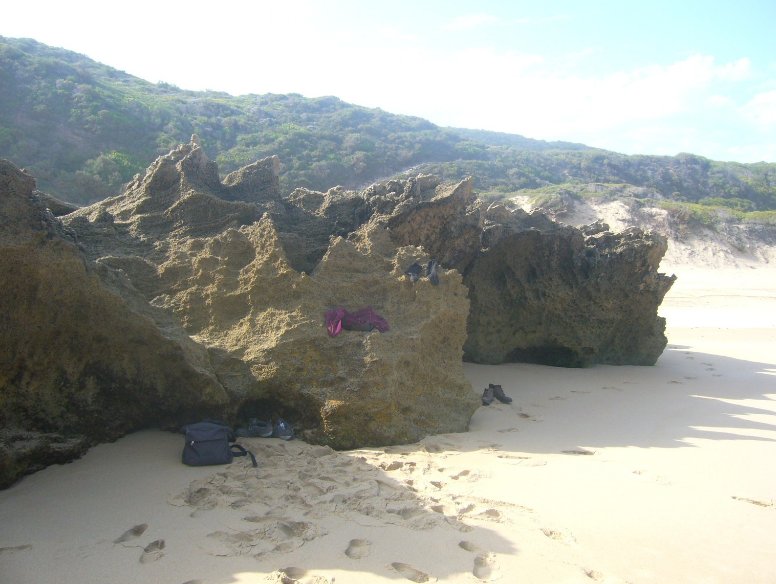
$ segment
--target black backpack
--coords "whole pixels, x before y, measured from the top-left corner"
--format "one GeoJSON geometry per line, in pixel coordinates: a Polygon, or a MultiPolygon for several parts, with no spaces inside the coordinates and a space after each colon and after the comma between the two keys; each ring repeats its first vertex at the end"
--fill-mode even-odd
{"type": "Polygon", "coordinates": [[[198,466],[230,464],[235,456],[250,456],[253,468],[258,466],[254,455],[242,446],[234,443],[236,439],[232,430],[228,425],[215,421],[207,420],[200,422],[186,425],[181,429],[185,435],[185,442],[182,454],[182,463],[191,466],[198,466]]]}

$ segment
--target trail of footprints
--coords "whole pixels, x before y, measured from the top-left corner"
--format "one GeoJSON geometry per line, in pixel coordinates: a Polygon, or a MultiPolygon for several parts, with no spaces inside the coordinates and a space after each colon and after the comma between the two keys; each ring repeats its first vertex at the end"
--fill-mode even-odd
{"type": "MultiPolygon", "coordinates": [[[[477,525],[490,522],[509,523],[517,517],[533,516],[533,510],[516,504],[461,493],[448,487],[476,481],[482,476],[477,470],[445,467],[445,461],[456,455],[456,445],[446,438],[422,441],[421,447],[393,447],[378,451],[365,450],[342,453],[323,446],[312,446],[301,443],[263,443],[255,440],[250,445],[263,462],[257,470],[237,463],[206,478],[192,481],[188,488],[167,500],[172,505],[190,508],[192,518],[217,508],[229,508],[239,513],[245,528],[214,531],[208,534],[205,548],[211,555],[224,557],[245,556],[274,561],[280,556],[328,534],[318,520],[336,515],[364,526],[396,525],[413,530],[427,530],[439,526],[470,535],[459,543],[460,549],[471,554],[471,574],[479,581],[487,582],[500,578],[497,554],[474,543],[477,525]],[[424,457],[424,453],[434,453],[433,459],[424,457]]],[[[330,584],[330,580],[297,566],[275,570],[269,577],[271,582],[315,584],[330,584]]],[[[432,582],[437,578],[417,567],[401,561],[393,561],[386,565],[386,569],[411,582],[432,582]]],[[[341,548],[345,558],[357,562],[374,555],[374,544],[367,539],[353,539],[341,548]]],[[[164,556],[164,540],[155,540],[142,547],[141,563],[154,562],[164,556]]],[[[537,529],[549,539],[565,545],[574,543],[573,535],[541,527],[536,517],[531,517],[537,529]]],[[[125,546],[144,535],[149,526],[141,524],[129,529],[113,542],[125,546]]],[[[569,454],[594,454],[588,451],[574,451],[569,454]]],[[[518,456],[519,463],[534,462],[518,456]]],[[[482,447],[497,450],[493,443],[482,447]]]]}

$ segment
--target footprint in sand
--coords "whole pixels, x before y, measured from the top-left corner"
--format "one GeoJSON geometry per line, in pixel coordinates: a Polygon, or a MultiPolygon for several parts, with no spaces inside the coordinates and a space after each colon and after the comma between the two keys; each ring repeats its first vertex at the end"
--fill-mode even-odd
{"type": "Polygon", "coordinates": [[[482,548],[476,544],[469,541],[463,540],[457,545],[466,551],[474,553],[479,553],[484,552],[482,548]]]}
{"type": "Polygon", "coordinates": [[[350,559],[361,559],[368,556],[371,550],[371,541],[364,539],[351,539],[345,553],[350,559]]]}
{"type": "Polygon", "coordinates": [[[23,545],[4,547],[0,547],[0,554],[11,553],[32,549],[32,544],[23,544],[23,545]]]}
{"type": "Polygon", "coordinates": [[[144,523],[142,524],[138,524],[124,532],[121,536],[114,540],[116,544],[125,542],[136,538],[143,534],[148,528],[148,524],[144,523]]]}
{"type": "Polygon", "coordinates": [[[477,578],[481,580],[490,580],[494,571],[495,558],[494,554],[485,552],[487,553],[481,553],[476,556],[474,560],[474,564],[472,573],[477,578]]]}
{"type": "Polygon", "coordinates": [[[497,509],[490,508],[478,513],[472,517],[478,519],[490,521],[501,522],[502,518],[502,514],[497,509]]]}
{"type": "Polygon", "coordinates": [[[482,549],[480,546],[470,541],[464,540],[459,542],[458,546],[467,551],[477,554],[474,560],[474,564],[472,572],[475,577],[481,580],[489,580],[493,576],[495,563],[495,555],[482,549]]]}
{"type": "Polygon", "coordinates": [[[454,475],[453,475],[449,477],[453,480],[457,480],[461,478],[461,477],[465,477],[469,475],[470,471],[467,469],[465,469],[454,475]]]}
{"type": "Polygon", "coordinates": [[[768,508],[772,508],[776,506],[773,501],[768,502],[760,500],[735,496],[731,496],[735,500],[746,502],[760,507],[768,508]]]}
{"type": "Polygon", "coordinates": [[[184,584],[204,584],[204,581],[198,579],[196,580],[190,580],[183,583],[184,584]]]}
{"type": "Polygon", "coordinates": [[[404,463],[400,461],[393,461],[389,463],[382,463],[378,466],[386,471],[391,471],[401,469],[404,465],[404,463]]]}
{"type": "Polygon", "coordinates": [[[393,569],[406,579],[418,583],[429,582],[429,575],[407,564],[399,562],[394,562],[390,564],[393,569]]]}
{"type": "Polygon", "coordinates": [[[283,584],[301,583],[308,584],[332,584],[334,580],[320,575],[308,575],[308,571],[304,569],[296,567],[286,567],[278,570],[272,573],[267,581],[275,582],[279,582],[283,584]]]}
{"type": "Polygon", "coordinates": [[[427,452],[432,453],[440,453],[450,449],[449,447],[443,444],[439,443],[428,443],[422,445],[421,448],[427,452]]]}
{"type": "Polygon", "coordinates": [[[584,569],[583,571],[587,577],[597,582],[604,580],[604,575],[600,572],[590,569],[584,569]]]}
{"type": "Polygon", "coordinates": [[[596,454],[595,453],[595,451],[591,451],[583,449],[576,449],[572,450],[563,450],[562,452],[563,454],[576,455],[584,455],[588,456],[596,454]]]}
{"type": "Polygon", "coordinates": [[[286,567],[278,570],[282,575],[291,580],[294,581],[298,580],[302,578],[307,574],[307,570],[301,568],[295,567],[286,567]]]}
{"type": "Polygon", "coordinates": [[[544,535],[550,539],[561,542],[567,543],[575,541],[573,536],[561,532],[553,529],[547,528],[542,528],[541,530],[544,535]]]}
{"type": "Polygon", "coordinates": [[[510,461],[510,464],[532,467],[547,466],[547,460],[536,459],[531,456],[526,456],[507,454],[499,454],[498,458],[510,461]]]}
{"type": "Polygon", "coordinates": [[[164,556],[165,543],[163,539],[159,539],[152,542],[145,547],[140,558],[140,563],[147,564],[159,560],[164,556]]]}

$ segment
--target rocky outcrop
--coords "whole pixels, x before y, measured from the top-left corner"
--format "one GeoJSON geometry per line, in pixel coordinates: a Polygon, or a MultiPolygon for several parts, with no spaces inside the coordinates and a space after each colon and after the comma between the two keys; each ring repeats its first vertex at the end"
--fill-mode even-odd
{"type": "Polygon", "coordinates": [[[208,413],[236,423],[248,417],[279,415],[291,420],[306,440],[342,448],[412,442],[432,433],[464,431],[480,400],[463,375],[462,358],[484,363],[527,361],[573,366],[597,363],[653,363],[665,345],[664,323],[655,313],[672,280],[656,272],[666,241],[634,229],[615,235],[601,225],[586,232],[502,204],[484,205],[473,193],[471,180],[447,186],[431,175],[376,184],[357,194],[336,187],[324,193],[299,188],[286,198],[279,195],[277,158],[267,158],[221,179],[194,138],[156,161],[118,196],[56,218],[34,187],[34,180],[6,162],[0,171],[0,272],[9,284],[0,291],[4,335],[0,341],[0,388],[2,435],[0,479],[5,484],[32,468],[76,455],[89,445],[150,424],[173,427],[208,413]],[[324,313],[337,306],[351,311],[370,306],[390,323],[387,332],[347,330],[331,338],[324,325],[324,313]],[[438,282],[422,277],[415,282],[404,271],[415,262],[425,266],[432,258],[441,263],[438,282]]]}
{"type": "Polygon", "coordinates": [[[543,214],[511,209],[499,203],[486,207],[472,195],[470,179],[438,193],[433,199],[396,212],[388,221],[393,239],[400,245],[420,245],[444,266],[462,272],[471,303],[464,359],[480,363],[530,362],[573,367],[587,366],[595,363],[653,365],[666,346],[665,321],[656,311],[675,279],[656,272],[667,247],[665,237],[632,228],[614,235],[605,225],[592,226],[586,231],[556,223],[543,214]]]}
{"type": "Polygon", "coordinates": [[[207,351],[188,337],[163,310],[156,309],[144,301],[122,274],[88,261],[74,241],[75,233],[60,223],[47,208],[42,207],[34,194],[35,180],[6,161],[0,161],[0,272],[4,283],[0,290],[0,438],[0,486],[5,486],[22,474],[54,462],[64,462],[82,453],[90,444],[112,439],[141,427],[167,424],[176,420],[217,411],[227,402],[227,395],[210,371],[207,351]]]}
{"type": "Polygon", "coordinates": [[[195,143],[179,147],[130,184],[122,195],[82,210],[65,219],[95,262],[124,273],[150,304],[172,314],[189,336],[210,351],[212,372],[230,395],[231,415],[252,411],[264,416],[276,411],[293,419],[309,440],[341,448],[412,441],[434,432],[463,431],[478,402],[463,374],[461,359],[468,302],[459,274],[444,274],[438,287],[425,280],[414,284],[402,273],[407,264],[429,259],[417,246],[396,247],[379,221],[365,223],[364,197],[347,197],[335,189],[318,197],[298,190],[286,203],[275,196],[276,175],[260,164],[229,175],[226,185],[216,186],[210,178],[210,166],[195,143]],[[333,339],[326,334],[323,313],[339,304],[351,310],[370,305],[390,322],[390,332],[347,332],[333,339]],[[224,188],[248,201],[225,201],[221,196],[224,188]],[[187,185],[176,194],[170,184],[187,185]],[[339,229],[350,237],[330,237],[339,229]],[[308,271],[295,269],[302,263],[308,271]]]}
{"type": "Polygon", "coordinates": [[[674,279],[657,273],[657,267],[666,249],[665,238],[632,229],[616,235],[607,231],[585,237],[578,229],[559,227],[545,231],[534,229],[513,232],[501,238],[471,266],[466,278],[471,300],[471,308],[465,354],[466,359],[482,363],[530,362],[569,367],[580,367],[598,363],[653,365],[666,346],[665,321],[656,311],[674,279]]]}
{"type": "Polygon", "coordinates": [[[479,401],[463,374],[462,347],[466,334],[467,294],[459,273],[441,271],[438,286],[424,279],[414,283],[402,272],[412,261],[428,262],[428,255],[415,246],[395,246],[381,222],[371,220],[363,198],[355,201],[337,190],[324,194],[313,211],[277,197],[274,161],[242,170],[225,183],[194,141],[157,160],[145,174],[136,176],[122,194],[56,219],[34,195],[34,181],[7,163],[3,168],[0,270],[9,282],[0,299],[4,314],[0,384],[3,407],[2,481],[7,483],[28,470],[75,456],[90,445],[144,426],[174,427],[207,414],[237,422],[250,415],[281,415],[292,421],[305,439],[339,448],[411,442],[431,433],[464,431],[479,401]],[[346,331],[331,339],[324,325],[324,312],[338,305],[353,310],[369,305],[391,323],[388,332],[346,331]],[[332,229],[347,231],[347,237],[332,237],[332,229]],[[294,262],[305,264],[308,271],[296,269],[294,262]],[[227,201],[223,194],[244,199],[227,201]]]}

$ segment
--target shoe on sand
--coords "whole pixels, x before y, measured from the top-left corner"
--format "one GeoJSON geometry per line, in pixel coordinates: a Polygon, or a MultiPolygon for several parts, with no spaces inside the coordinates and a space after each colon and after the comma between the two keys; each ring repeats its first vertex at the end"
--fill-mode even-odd
{"type": "Polygon", "coordinates": [[[248,430],[251,436],[256,436],[266,438],[272,436],[273,430],[273,426],[271,421],[260,420],[255,418],[250,420],[248,430]]]}
{"type": "Polygon", "coordinates": [[[291,425],[287,422],[282,419],[278,419],[275,424],[272,436],[279,438],[283,440],[289,440],[293,438],[293,429],[291,425]]]}
{"type": "Polygon", "coordinates": [[[257,419],[258,418],[251,418],[247,426],[238,428],[235,433],[239,437],[262,437],[264,438],[271,437],[273,433],[273,426],[271,422],[257,419]]]}
{"type": "Polygon", "coordinates": [[[491,385],[483,391],[482,400],[482,405],[486,406],[490,405],[493,401],[495,397],[494,392],[492,385],[491,385]]]}
{"type": "Polygon", "coordinates": [[[511,397],[507,396],[504,392],[501,385],[489,384],[489,388],[493,389],[493,396],[498,400],[503,403],[508,404],[513,401],[511,397]]]}

